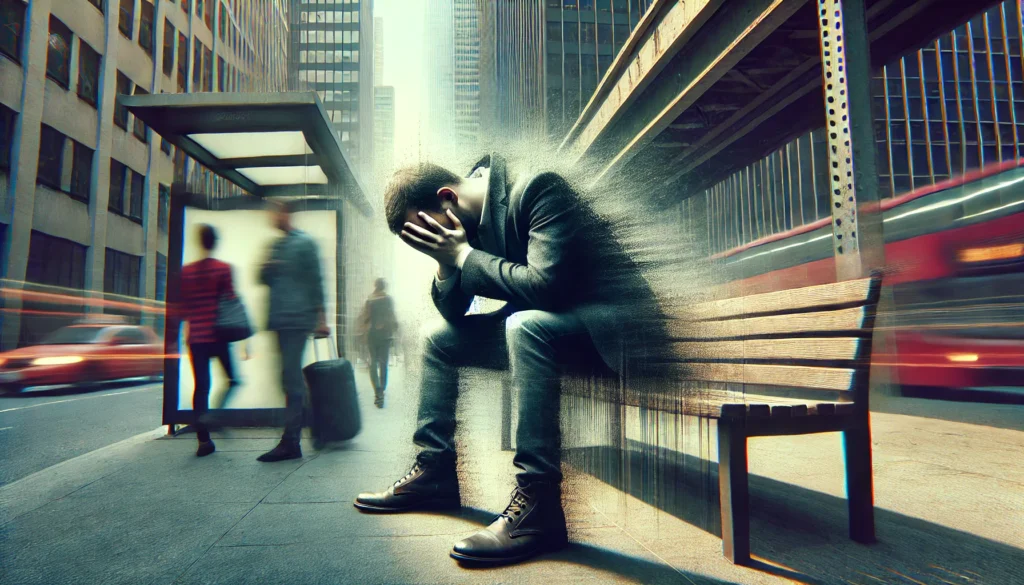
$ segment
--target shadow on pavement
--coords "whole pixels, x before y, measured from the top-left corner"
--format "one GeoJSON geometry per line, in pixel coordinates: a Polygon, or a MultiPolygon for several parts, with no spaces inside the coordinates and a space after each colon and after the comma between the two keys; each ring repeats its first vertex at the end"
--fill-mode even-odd
{"type": "MultiPolygon", "coordinates": [[[[524,564],[552,562],[570,563],[591,568],[641,583],[656,583],[683,582],[701,585],[735,585],[729,582],[675,569],[666,564],[650,561],[607,548],[584,543],[570,542],[569,547],[556,553],[547,554],[525,562],[524,564]]],[[[478,508],[464,506],[461,510],[432,512],[434,514],[460,518],[482,526],[489,525],[499,514],[478,508]]],[[[486,565],[460,564],[461,568],[477,571],[484,571],[494,568],[486,565]]]]}
{"type": "MultiPolygon", "coordinates": [[[[877,543],[866,547],[848,539],[847,500],[760,476],[750,475],[751,550],[758,559],[752,568],[804,583],[837,582],[855,584],[904,582],[922,585],[947,585],[951,583],[997,584],[1019,582],[1024,561],[1024,550],[969,533],[876,507],[877,543]]],[[[609,447],[593,447],[568,450],[566,460],[576,468],[656,508],[715,535],[722,534],[718,508],[717,463],[665,449],[643,446],[644,452],[627,452],[609,447]]],[[[925,489],[943,489],[938,484],[925,489]]]]}

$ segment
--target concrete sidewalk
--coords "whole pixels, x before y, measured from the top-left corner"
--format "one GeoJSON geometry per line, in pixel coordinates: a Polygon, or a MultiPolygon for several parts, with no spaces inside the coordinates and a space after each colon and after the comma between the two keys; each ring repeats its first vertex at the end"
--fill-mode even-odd
{"type": "MultiPolygon", "coordinates": [[[[568,550],[514,567],[486,570],[460,568],[447,555],[453,543],[487,522],[505,506],[514,479],[510,453],[499,451],[498,385],[491,376],[474,377],[461,407],[460,467],[466,507],[460,514],[363,515],[350,505],[357,491],[382,489],[406,472],[414,454],[409,440],[415,417],[415,390],[403,387],[401,373],[395,371],[385,410],[374,409],[365,371],[358,370],[364,417],[364,433],[343,447],[316,452],[304,441],[304,460],[261,465],[254,457],[275,445],[277,433],[269,429],[240,429],[214,434],[219,452],[205,459],[194,458],[194,436],[163,437],[158,430],[69,461],[0,489],[0,582],[13,584],[104,583],[351,583],[356,584],[541,583],[748,584],[804,583],[1009,585],[1024,582],[1024,432],[1020,427],[1024,408],[987,406],[970,416],[973,405],[896,401],[874,415],[878,544],[866,548],[847,540],[839,435],[755,439],[751,445],[753,551],[760,560],[754,568],[734,567],[722,557],[718,530],[715,467],[695,455],[715,457],[712,442],[691,441],[672,446],[676,455],[627,457],[617,471],[595,476],[569,473],[565,501],[574,543],[568,550]],[[996,427],[950,421],[942,418],[995,422],[996,427]],[[668,459],[682,466],[677,474],[666,473],[668,459]],[[693,445],[707,453],[684,453],[693,445]]],[[[569,459],[606,456],[596,447],[571,452],[569,459]]],[[[692,432],[713,437],[713,430],[694,423],[692,432]]]]}

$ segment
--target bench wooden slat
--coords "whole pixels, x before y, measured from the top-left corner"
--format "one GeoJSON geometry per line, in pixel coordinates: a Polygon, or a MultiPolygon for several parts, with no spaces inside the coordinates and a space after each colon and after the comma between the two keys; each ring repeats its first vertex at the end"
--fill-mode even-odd
{"type": "Polygon", "coordinates": [[[786,398],[717,390],[707,390],[681,396],[669,394],[627,391],[621,398],[603,397],[604,400],[619,401],[627,405],[692,416],[715,418],[723,417],[780,418],[787,417],[784,412],[789,412],[788,417],[827,416],[844,415],[852,413],[855,405],[851,403],[813,402],[802,401],[786,398]]]}
{"type": "Polygon", "coordinates": [[[754,383],[769,386],[777,386],[839,391],[851,391],[857,381],[858,370],[848,368],[827,368],[821,367],[750,364],[710,363],[692,363],[690,364],[679,364],[680,372],[684,379],[714,382],[739,383],[754,383]]]}
{"type": "Polygon", "coordinates": [[[864,331],[868,311],[865,306],[838,310],[718,321],[696,321],[677,319],[670,320],[668,324],[669,333],[673,338],[690,340],[740,338],[744,337],[832,332],[852,333],[864,331]]]}
{"type": "Polygon", "coordinates": [[[862,339],[856,338],[786,338],[782,339],[765,339],[701,342],[676,342],[672,344],[670,358],[698,360],[703,359],[728,360],[783,360],[836,361],[853,360],[857,358],[862,339]]]}
{"type": "Polygon", "coordinates": [[[841,306],[869,302],[871,294],[871,277],[856,280],[746,296],[716,301],[705,302],[685,307],[686,312],[700,315],[709,319],[721,319],[739,316],[804,310],[816,307],[841,306]]]}

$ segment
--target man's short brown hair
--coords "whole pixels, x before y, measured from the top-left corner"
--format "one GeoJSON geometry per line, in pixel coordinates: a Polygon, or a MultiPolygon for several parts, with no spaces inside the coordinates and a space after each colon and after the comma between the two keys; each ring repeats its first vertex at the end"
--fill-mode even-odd
{"type": "Polygon", "coordinates": [[[461,181],[461,177],[442,167],[431,163],[423,163],[403,168],[395,172],[385,191],[385,214],[390,231],[398,235],[402,230],[408,210],[413,209],[428,211],[440,211],[440,202],[437,196],[438,190],[446,186],[458,185],[461,181]]]}

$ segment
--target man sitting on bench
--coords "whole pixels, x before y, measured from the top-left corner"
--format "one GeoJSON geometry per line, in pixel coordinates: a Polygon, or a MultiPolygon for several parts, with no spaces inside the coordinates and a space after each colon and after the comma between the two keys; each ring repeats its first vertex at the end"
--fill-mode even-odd
{"type": "Polygon", "coordinates": [[[600,220],[563,177],[553,173],[512,175],[501,156],[485,156],[465,179],[431,163],[397,171],[386,191],[386,215],[390,230],[413,248],[435,259],[440,265],[430,293],[442,319],[426,334],[415,445],[421,449],[410,472],[382,493],[361,493],[354,506],[367,512],[399,512],[460,506],[454,436],[460,367],[511,368],[513,385],[520,398],[514,465],[519,469],[516,487],[507,508],[490,526],[457,543],[450,555],[457,560],[478,563],[517,562],[542,552],[557,550],[567,544],[566,524],[560,497],[560,365],[569,349],[577,356],[592,354],[591,365],[602,362],[595,349],[613,369],[659,327],[653,295],[616,241],[607,222],[600,220]],[[504,309],[487,315],[465,315],[474,295],[508,302],[504,309]]]}

